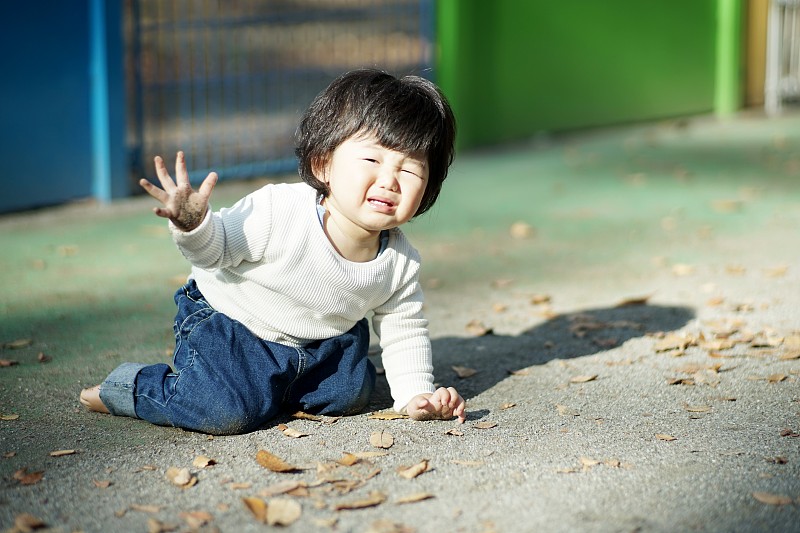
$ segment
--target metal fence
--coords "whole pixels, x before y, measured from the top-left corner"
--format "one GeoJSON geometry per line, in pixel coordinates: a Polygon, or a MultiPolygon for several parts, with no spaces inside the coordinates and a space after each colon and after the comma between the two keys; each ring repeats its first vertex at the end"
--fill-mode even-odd
{"type": "Polygon", "coordinates": [[[768,114],[773,115],[779,113],[784,102],[800,98],[800,0],[771,0],[769,11],[767,39],[767,53],[765,91],[765,108],[768,114]]]}
{"type": "Polygon", "coordinates": [[[396,74],[416,73],[430,78],[433,58],[433,0],[127,0],[125,17],[127,86],[129,98],[128,134],[133,178],[152,175],[152,158],[163,154],[169,161],[180,148],[185,151],[193,179],[215,169],[222,179],[252,177],[292,171],[296,166],[293,150],[293,135],[300,116],[315,95],[339,74],[356,67],[375,66],[396,74]]]}

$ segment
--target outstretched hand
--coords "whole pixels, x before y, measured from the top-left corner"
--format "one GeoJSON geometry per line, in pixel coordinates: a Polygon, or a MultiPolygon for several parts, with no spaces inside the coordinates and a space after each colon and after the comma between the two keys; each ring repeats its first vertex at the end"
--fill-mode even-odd
{"type": "Polygon", "coordinates": [[[218,175],[212,171],[203,181],[198,191],[192,189],[186,168],[184,153],[179,150],[176,161],[176,181],[172,180],[161,157],[155,156],[155,165],[157,176],[161,184],[162,189],[142,178],[139,182],[146,192],[161,203],[163,207],[156,207],[152,210],[158,216],[169,219],[178,229],[189,232],[199,226],[205,216],[213,189],[218,179],[218,175]]]}
{"type": "Polygon", "coordinates": [[[428,420],[437,419],[448,420],[455,416],[459,423],[464,423],[466,418],[465,412],[466,404],[464,400],[454,388],[451,387],[447,388],[441,387],[431,394],[423,394],[415,396],[406,406],[406,410],[410,417],[415,420],[428,420]]]}

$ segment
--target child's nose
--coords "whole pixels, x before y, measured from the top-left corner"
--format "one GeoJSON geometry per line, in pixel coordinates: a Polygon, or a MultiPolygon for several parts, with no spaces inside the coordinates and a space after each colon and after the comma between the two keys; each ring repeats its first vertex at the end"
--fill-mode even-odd
{"type": "Polygon", "coordinates": [[[379,170],[378,176],[376,181],[379,186],[394,192],[397,191],[398,187],[397,173],[395,169],[387,168],[385,167],[379,170]]]}

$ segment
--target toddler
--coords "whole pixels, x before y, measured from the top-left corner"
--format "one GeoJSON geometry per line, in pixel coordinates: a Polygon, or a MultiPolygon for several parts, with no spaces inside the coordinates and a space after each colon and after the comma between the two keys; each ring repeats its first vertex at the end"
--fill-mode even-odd
{"type": "Polygon", "coordinates": [[[210,173],[195,192],[190,185],[183,153],[178,152],[174,182],[160,157],[154,158],[160,188],[143,179],[139,184],[163,205],[154,209],[155,214],[168,219],[174,242],[193,267],[187,284],[176,292],[174,369],[165,364],[124,363],[111,372],[102,384],[82,391],[80,402],[90,410],[140,418],[150,422],[213,434],[235,434],[254,431],[284,410],[342,416],[365,409],[375,382],[375,368],[367,356],[369,343],[368,312],[381,343],[383,364],[396,409],[417,420],[439,418],[465,420],[465,402],[454,388],[433,387],[431,348],[419,279],[420,257],[398,227],[431,208],[437,198],[454,155],[455,119],[445,98],[433,83],[416,76],[397,77],[369,68],[344,74],[317,96],[304,115],[298,129],[296,151],[302,183],[268,185],[246,196],[229,209],[212,212],[208,203],[218,175],[210,173]]]}

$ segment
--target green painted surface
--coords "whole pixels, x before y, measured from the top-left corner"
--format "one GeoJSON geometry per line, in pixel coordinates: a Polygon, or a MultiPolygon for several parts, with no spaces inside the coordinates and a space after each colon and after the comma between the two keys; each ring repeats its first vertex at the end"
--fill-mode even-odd
{"type": "Polygon", "coordinates": [[[474,0],[440,0],[438,4],[439,82],[451,101],[460,122],[460,147],[467,147],[529,137],[541,131],[556,131],[709,112],[714,108],[715,89],[717,0],[677,0],[659,3],[634,0],[610,0],[606,2],[560,2],[500,0],[485,2],[474,0]]]}

